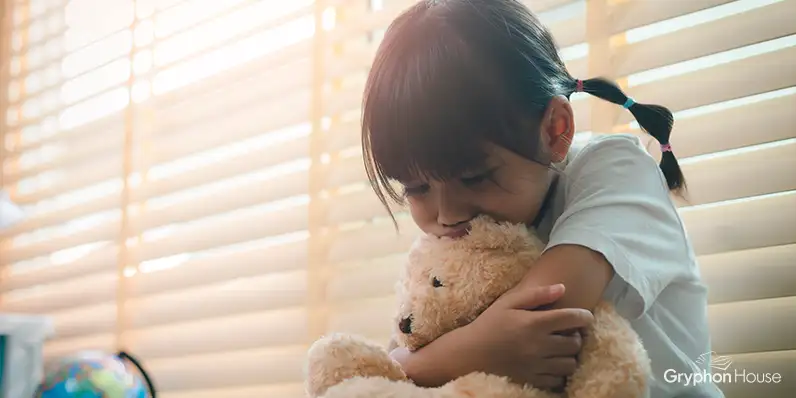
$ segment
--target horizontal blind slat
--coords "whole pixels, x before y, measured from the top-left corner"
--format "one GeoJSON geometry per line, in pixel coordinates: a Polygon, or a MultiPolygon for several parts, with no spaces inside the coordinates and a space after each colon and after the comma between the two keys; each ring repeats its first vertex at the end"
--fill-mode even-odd
{"type": "Polygon", "coordinates": [[[45,342],[43,351],[45,361],[56,360],[80,352],[89,350],[93,351],[97,350],[107,352],[114,352],[115,337],[113,333],[100,333],[87,336],[83,336],[65,339],[58,339],[45,342]]]}
{"type": "MultiPolygon", "coordinates": [[[[354,266],[347,267],[340,265],[332,268],[326,290],[326,299],[331,303],[337,303],[394,295],[396,285],[400,279],[400,272],[406,265],[406,253],[399,253],[393,255],[371,259],[362,263],[358,263],[354,266]]],[[[384,311],[392,311],[395,307],[386,307],[384,311]]]]}
{"type": "Polygon", "coordinates": [[[56,340],[66,338],[89,336],[104,333],[113,333],[116,326],[116,315],[117,315],[115,302],[111,301],[104,302],[100,301],[87,306],[48,314],[54,322],[55,335],[53,339],[56,340]]]}
{"type": "Polygon", "coordinates": [[[393,326],[394,322],[396,303],[396,297],[390,296],[338,303],[330,312],[327,330],[351,333],[374,339],[384,336],[391,336],[395,327],[393,326]]]}
{"type": "Polygon", "coordinates": [[[139,217],[135,218],[131,224],[134,230],[144,231],[167,225],[198,220],[202,218],[225,213],[294,196],[300,195],[306,191],[306,172],[273,179],[246,185],[210,195],[206,195],[169,206],[149,211],[139,217]]]}
{"type": "Polygon", "coordinates": [[[758,101],[750,104],[741,104],[717,111],[686,118],[676,117],[671,139],[672,146],[678,158],[682,158],[738,148],[796,137],[796,132],[793,128],[796,123],[796,115],[793,111],[796,107],[796,90],[791,94],[758,101]]]}
{"type": "Polygon", "coordinates": [[[736,0],[696,0],[663,2],[656,0],[644,0],[640,1],[628,1],[618,2],[611,8],[609,26],[613,33],[622,33],[628,30],[652,24],[658,22],[678,17],[735,1],[736,0]]]}
{"type": "Polygon", "coordinates": [[[696,254],[703,255],[796,243],[796,190],[784,194],[753,198],[691,209],[685,209],[681,214],[696,254]]]}
{"type": "Polygon", "coordinates": [[[152,360],[148,361],[142,357],[141,361],[146,361],[148,373],[158,382],[158,389],[165,394],[173,391],[240,387],[252,385],[302,383],[302,368],[308,347],[297,346],[281,348],[249,350],[173,359],[152,360]]]}
{"type": "Polygon", "coordinates": [[[14,236],[50,226],[61,224],[95,213],[107,211],[121,207],[121,199],[120,195],[108,195],[97,199],[74,205],[61,207],[56,211],[47,211],[43,212],[39,215],[28,216],[19,223],[11,226],[11,227],[0,232],[0,240],[8,239],[14,236]]]}
{"type": "Polygon", "coordinates": [[[796,26],[792,22],[796,17],[796,0],[786,0],[719,20],[701,24],[679,31],[620,47],[612,56],[614,76],[626,76],[630,74],[712,54],[762,42],[796,33],[796,26]],[[744,32],[744,34],[727,34],[727,32],[744,32]],[[680,45],[687,42],[687,46],[680,45]]]}
{"type": "Polygon", "coordinates": [[[101,241],[115,241],[118,237],[121,224],[119,220],[111,220],[89,229],[69,234],[35,243],[14,247],[4,251],[3,263],[8,264],[44,256],[49,255],[55,252],[101,241]]]}
{"type": "Polygon", "coordinates": [[[731,252],[702,256],[698,258],[702,279],[709,288],[708,295],[709,301],[716,304],[737,301],[796,296],[796,244],[785,245],[731,252]]]}
{"type": "Polygon", "coordinates": [[[50,281],[46,284],[37,286],[31,292],[18,297],[11,295],[5,297],[2,306],[3,311],[13,312],[46,314],[52,312],[83,306],[89,306],[93,304],[113,301],[115,297],[117,276],[115,272],[105,272],[82,277],[74,278],[63,281],[50,281]]]}
{"type": "MultiPolygon", "coordinates": [[[[202,186],[206,184],[230,179],[253,172],[261,171],[294,160],[299,160],[307,157],[309,151],[306,145],[308,141],[305,137],[297,140],[277,144],[273,147],[237,156],[229,160],[200,166],[172,177],[155,179],[146,182],[143,186],[132,193],[134,202],[142,202],[185,190],[202,186]]],[[[270,195],[275,198],[294,195],[295,191],[290,186],[270,195]]],[[[301,181],[306,179],[301,170],[291,178],[301,181]]],[[[288,183],[286,179],[276,174],[271,179],[275,180],[282,179],[281,183],[288,183]]],[[[275,181],[269,188],[281,188],[275,181]]]]}
{"type": "Polygon", "coordinates": [[[15,203],[22,206],[32,204],[50,198],[54,197],[60,194],[79,189],[123,175],[122,174],[122,157],[120,153],[111,153],[100,158],[92,160],[68,169],[62,169],[57,171],[60,176],[56,181],[49,183],[44,187],[35,191],[28,193],[19,193],[13,199],[15,203]]]}
{"type": "MultiPolygon", "coordinates": [[[[796,45],[786,48],[728,63],[717,63],[710,67],[628,88],[627,93],[640,102],[649,103],[665,104],[673,111],[684,110],[790,87],[796,86],[796,74],[792,73],[796,63],[796,45]]],[[[630,112],[621,112],[619,119],[619,123],[629,123],[633,118],[630,112]]]]}
{"type": "MultiPolygon", "coordinates": [[[[12,137],[10,140],[13,144],[8,153],[9,159],[18,159],[22,154],[35,151],[45,146],[56,146],[61,145],[70,147],[82,141],[93,141],[95,138],[88,138],[97,135],[113,136],[115,131],[120,137],[123,133],[125,117],[124,112],[116,112],[99,119],[71,129],[59,130],[53,134],[45,135],[33,139],[19,131],[15,132],[11,131],[7,132],[7,138],[12,137]]],[[[117,142],[121,143],[121,139],[117,142]]]]}
{"type": "MultiPolygon", "coordinates": [[[[45,172],[73,168],[81,164],[110,153],[120,153],[123,145],[121,128],[115,128],[110,131],[106,130],[87,133],[83,135],[66,137],[50,144],[61,154],[49,157],[48,161],[37,164],[31,167],[21,169],[18,173],[7,173],[4,183],[9,185],[24,179],[34,177],[45,172]]],[[[25,155],[24,151],[19,155],[25,155]]]]}
{"type": "Polygon", "coordinates": [[[720,353],[745,353],[796,349],[796,334],[793,333],[796,328],[796,297],[776,298],[718,304],[708,306],[708,317],[711,339],[711,348],[720,353]]]}
{"type": "Polygon", "coordinates": [[[219,397],[230,398],[272,397],[287,398],[306,398],[305,387],[303,383],[295,383],[293,384],[269,385],[264,385],[245,387],[214,389],[199,390],[173,391],[166,392],[162,394],[159,392],[159,397],[166,398],[215,398],[219,397]]]}
{"type": "MultiPolygon", "coordinates": [[[[337,6],[339,11],[345,18],[344,24],[336,26],[329,34],[328,41],[333,42],[343,41],[379,29],[386,29],[396,17],[412,6],[416,2],[404,0],[394,0],[387,3],[384,8],[372,11],[367,2],[350,2],[338,4],[334,3],[330,6],[337,6]]],[[[548,28],[561,46],[567,46],[580,43],[585,41],[585,16],[582,12],[577,15],[564,21],[556,21],[549,24],[548,28]]],[[[542,12],[576,2],[572,0],[544,0],[540,1],[525,2],[528,7],[535,12],[542,12]]]]}
{"type": "Polygon", "coordinates": [[[161,239],[154,240],[143,245],[136,252],[139,260],[144,261],[166,257],[183,253],[187,253],[215,248],[242,242],[306,230],[308,225],[308,217],[306,205],[301,205],[289,209],[269,212],[259,212],[255,215],[251,214],[227,214],[216,219],[201,221],[196,225],[176,226],[174,232],[161,239]]]}
{"type": "MultiPolygon", "coordinates": [[[[242,64],[200,80],[191,84],[172,91],[165,92],[153,98],[153,109],[166,109],[197,96],[205,95],[209,92],[216,91],[223,91],[225,87],[235,84],[239,79],[249,76],[254,76],[264,71],[280,71],[286,73],[284,69],[286,64],[300,65],[298,71],[307,66],[303,64],[312,53],[312,40],[305,40],[278,50],[260,58],[242,64]]],[[[305,79],[298,73],[290,78],[297,82],[304,82],[309,85],[309,78],[305,79]]],[[[269,82],[278,87],[282,83],[274,82],[269,82]]]]}
{"type": "Polygon", "coordinates": [[[17,268],[12,266],[10,271],[0,288],[0,292],[5,293],[19,289],[31,288],[37,285],[49,283],[55,281],[64,281],[108,271],[115,270],[118,246],[114,244],[106,244],[94,251],[64,264],[53,264],[53,260],[49,258],[47,264],[33,269],[17,268]]]}
{"type": "Polygon", "coordinates": [[[796,170],[796,140],[781,142],[781,145],[718,156],[712,158],[696,159],[692,162],[682,162],[683,173],[688,183],[687,201],[681,201],[681,205],[695,205],[786,191],[796,190],[796,174],[776,171],[796,170]]]}
{"type": "Polygon", "coordinates": [[[329,244],[329,262],[333,263],[355,261],[398,253],[407,251],[419,232],[418,228],[409,217],[397,217],[398,232],[393,224],[385,220],[377,224],[370,224],[357,229],[340,232],[329,244]]]}
{"type": "Polygon", "coordinates": [[[144,332],[154,328],[165,327],[176,324],[187,325],[212,319],[224,324],[221,318],[257,312],[266,312],[305,305],[307,291],[305,271],[296,271],[221,282],[205,286],[130,299],[128,303],[131,311],[131,328],[144,332]],[[196,305],[202,303],[201,307],[196,305]]]}
{"type": "Polygon", "coordinates": [[[156,99],[152,107],[152,116],[167,136],[184,125],[212,118],[229,118],[228,113],[247,106],[257,105],[264,106],[274,106],[276,100],[294,96],[294,92],[308,91],[311,62],[307,57],[275,67],[248,72],[249,75],[237,75],[217,82],[201,91],[192,86],[170,97],[168,101],[164,99],[156,99]]]}
{"type": "Polygon", "coordinates": [[[144,272],[137,274],[135,282],[130,288],[130,296],[134,298],[191,288],[197,288],[240,278],[248,278],[275,273],[297,271],[305,268],[307,261],[306,239],[300,241],[276,245],[260,244],[255,247],[232,250],[228,248],[222,248],[221,252],[211,253],[193,258],[189,256],[185,261],[177,266],[152,272],[144,272]]]}
{"type": "Polygon", "coordinates": [[[792,396],[793,391],[796,391],[796,372],[792,366],[796,361],[796,349],[786,351],[776,351],[733,355],[729,356],[732,361],[732,372],[738,371],[747,374],[779,374],[781,378],[779,383],[748,383],[731,381],[727,383],[721,383],[720,387],[726,398],[743,398],[761,396],[776,398],[787,398],[792,396]]]}
{"type": "MultiPolygon", "coordinates": [[[[300,344],[306,339],[308,315],[303,308],[267,312],[260,312],[222,317],[201,319],[193,322],[176,324],[129,331],[131,350],[152,364],[157,358],[176,358],[194,355],[221,354],[225,352],[300,344]]],[[[150,366],[155,369],[156,364],[150,366]]]]}
{"type": "MultiPolygon", "coordinates": [[[[180,157],[211,149],[237,141],[302,123],[306,123],[309,119],[309,101],[310,92],[303,90],[290,95],[282,101],[254,103],[244,108],[238,108],[221,117],[203,121],[176,129],[160,138],[155,138],[150,142],[151,152],[147,154],[148,166],[176,159],[180,157]]],[[[155,126],[155,132],[159,131],[159,127],[155,126]]]]}

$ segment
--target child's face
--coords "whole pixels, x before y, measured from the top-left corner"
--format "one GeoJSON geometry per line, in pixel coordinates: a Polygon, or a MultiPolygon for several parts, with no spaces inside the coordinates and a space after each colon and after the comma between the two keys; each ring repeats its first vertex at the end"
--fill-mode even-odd
{"type": "Polygon", "coordinates": [[[541,164],[526,159],[508,150],[496,146],[488,147],[489,156],[483,169],[464,174],[455,179],[443,181],[417,179],[403,183],[413,219],[421,230],[429,234],[454,237],[463,235],[469,221],[481,214],[487,215],[499,221],[530,224],[537,216],[552,179],[552,170],[541,164]]]}

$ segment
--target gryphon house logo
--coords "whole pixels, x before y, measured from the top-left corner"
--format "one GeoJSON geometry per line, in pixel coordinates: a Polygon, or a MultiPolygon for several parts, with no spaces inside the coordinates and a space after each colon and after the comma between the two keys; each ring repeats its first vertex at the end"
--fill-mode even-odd
{"type": "Polygon", "coordinates": [[[666,370],[664,374],[665,380],[670,383],[677,383],[686,386],[708,383],[725,384],[736,383],[757,384],[780,383],[783,376],[779,373],[757,372],[751,372],[744,369],[737,369],[729,370],[733,363],[732,359],[728,356],[720,356],[714,350],[701,355],[695,360],[695,364],[702,369],[694,369],[694,373],[680,373],[673,369],[666,370]]]}
{"type": "Polygon", "coordinates": [[[696,364],[702,366],[703,368],[708,365],[707,361],[709,357],[710,359],[709,365],[711,369],[726,371],[732,364],[732,359],[728,356],[721,356],[717,355],[715,351],[711,351],[711,352],[700,355],[696,360],[696,364]]]}

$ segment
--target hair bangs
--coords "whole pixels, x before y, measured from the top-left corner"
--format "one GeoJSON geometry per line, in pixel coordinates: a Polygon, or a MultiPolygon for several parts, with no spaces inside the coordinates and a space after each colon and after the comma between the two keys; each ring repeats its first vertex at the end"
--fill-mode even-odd
{"type": "Polygon", "coordinates": [[[402,194],[397,193],[390,182],[427,178],[442,180],[455,177],[464,172],[481,168],[487,156],[485,144],[510,136],[513,110],[505,87],[495,77],[498,73],[481,61],[485,58],[476,56],[460,38],[445,34],[444,27],[436,25],[433,34],[419,29],[416,40],[404,40],[399,43],[392,42],[388,32],[373,63],[364,94],[362,127],[363,149],[366,170],[377,194],[383,202],[385,193],[400,204],[403,200],[402,194]]]}

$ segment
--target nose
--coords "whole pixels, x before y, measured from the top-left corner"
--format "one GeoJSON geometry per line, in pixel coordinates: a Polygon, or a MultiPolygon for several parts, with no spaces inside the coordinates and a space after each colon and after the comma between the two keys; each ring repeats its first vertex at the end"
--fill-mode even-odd
{"type": "Polygon", "coordinates": [[[459,197],[451,194],[441,194],[439,200],[437,210],[437,223],[442,226],[448,228],[454,228],[462,224],[469,222],[474,216],[472,208],[459,197]]]}
{"type": "Polygon", "coordinates": [[[410,334],[412,333],[411,326],[412,322],[411,315],[409,316],[404,318],[400,320],[399,325],[399,329],[402,333],[406,334],[410,334]]]}

